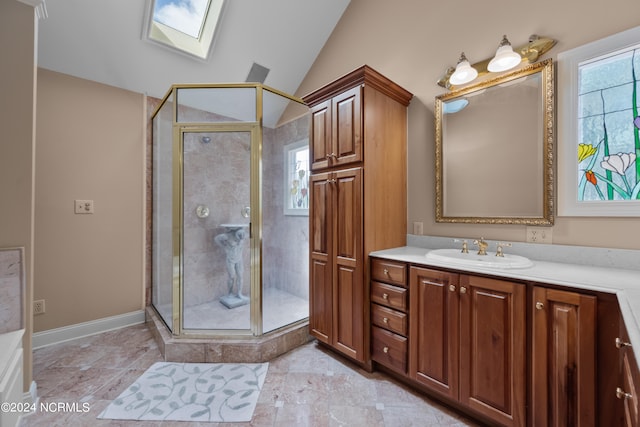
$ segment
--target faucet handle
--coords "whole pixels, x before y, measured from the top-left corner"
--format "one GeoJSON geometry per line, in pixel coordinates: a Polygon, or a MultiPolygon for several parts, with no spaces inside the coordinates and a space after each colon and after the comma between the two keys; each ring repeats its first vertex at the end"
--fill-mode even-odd
{"type": "Polygon", "coordinates": [[[498,242],[497,245],[496,255],[494,256],[503,257],[504,257],[503,247],[510,247],[513,245],[510,243],[498,242]]]}
{"type": "Polygon", "coordinates": [[[468,244],[467,240],[455,239],[454,238],[454,242],[459,243],[457,242],[462,242],[462,246],[461,253],[468,253],[468,244]]]}

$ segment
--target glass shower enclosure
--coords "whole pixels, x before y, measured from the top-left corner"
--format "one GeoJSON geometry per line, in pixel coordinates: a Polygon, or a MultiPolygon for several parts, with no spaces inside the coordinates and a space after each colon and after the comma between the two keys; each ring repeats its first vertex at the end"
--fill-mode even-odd
{"type": "Polygon", "coordinates": [[[308,110],[301,100],[261,84],[247,84],[173,85],[152,116],[153,160],[152,305],[174,336],[197,337],[220,336],[258,336],[308,319],[308,215],[307,211],[308,145],[308,110]]]}

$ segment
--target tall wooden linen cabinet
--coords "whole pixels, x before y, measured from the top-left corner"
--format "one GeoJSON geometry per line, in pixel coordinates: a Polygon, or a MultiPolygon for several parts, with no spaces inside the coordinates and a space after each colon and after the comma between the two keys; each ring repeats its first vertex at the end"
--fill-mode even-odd
{"type": "Polygon", "coordinates": [[[309,184],[310,206],[309,210],[310,230],[310,334],[326,345],[370,369],[369,251],[406,245],[407,108],[413,95],[371,68],[365,65],[302,98],[311,107],[310,140],[311,174],[309,184]]]}

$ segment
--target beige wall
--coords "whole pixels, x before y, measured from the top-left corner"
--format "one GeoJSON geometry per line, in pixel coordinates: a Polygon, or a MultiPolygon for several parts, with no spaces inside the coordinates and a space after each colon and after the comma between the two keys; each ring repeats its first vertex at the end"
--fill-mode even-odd
{"type": "MultiPolygon", "coordinates": [[[[412,232],[412,222],[423,221],[425,234],[440,236],[473,237],[517,241],[525,241],[525,227],[514,225],[435,224],[434,145],[433,105],[435,96],[444,92],[436,83],[447,66],[454,66],[461,51],[465,52],[471,63],[492,57],[503,34],[507,34],[514,46],[524,44],[531,33],[555,38],[559,42],[546,57],[555,57],[560,52],[639,25],[636,0],[614,0],[599,2],[541,0],[537,2],[513,1],[507,2],[462,0],[455,2],[429,2],[422,0],[353,0],[296,94],[302,96],[363,64],[368,64],[416,95],[409,108],[408,175],[408,232],[412,232]]],[[[640,228],[640,218],[564,218],[557,218],[553,230],[553,242],[560,244],[640,249],[640,241],[629,238],[629,230],[640,228]]]]}
{"type": "Polygon", "coordinates": [[[46,313],[34,317],[34,332],[66,326],[143,309],[144,272],[143,267],[144,235],[144,156],[146,103],[143,95],[39,68],[38,72],[35,231],[35,268],[34,299],[46,299],[46,313]],[[93,215],[74,215],[74,199],[92,199],[96,210],[93,215]]]}
{"type": "Polygon", "coordinates": [[[34,7],[11,0],[2,0],[0,4],[0,56],[1,60],[0,97],[0,176],[0,247],[25,247],[26,296],[25,307],[26,312],[25,335],[23,342],[24,354],[24,385],[27,390],[31,382],[31,332],[32,326],[30,304],[33,282],[33,199],[34,169],[33,165],[35,136],[34,129],[35,118],[34,101],[36,81],[35,71],[36,25],[34,7]]]}

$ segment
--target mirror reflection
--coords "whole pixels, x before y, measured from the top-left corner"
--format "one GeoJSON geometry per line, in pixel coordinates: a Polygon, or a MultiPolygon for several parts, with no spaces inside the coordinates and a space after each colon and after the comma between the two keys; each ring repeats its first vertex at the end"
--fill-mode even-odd
{"type": "Polygon", "coordinates": [[[552,61],[551,59],[523,68],[500,77],[436,97],[436,222],[503,223],[549,225],[553,223],[553,84],[552,61]]]}

